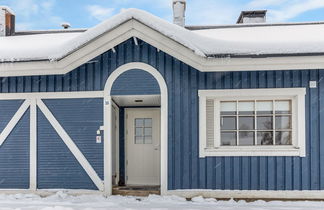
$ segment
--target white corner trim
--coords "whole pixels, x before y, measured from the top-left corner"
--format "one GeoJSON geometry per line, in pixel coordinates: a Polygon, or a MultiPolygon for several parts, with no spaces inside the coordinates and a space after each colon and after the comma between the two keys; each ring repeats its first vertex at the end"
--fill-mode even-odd
{"type": "Polygon", "coordinates": [[[313,200],[316,199],[323,200],[324,196],[324,190],[286,190],[288,191],[280,190],[277,191],[273,190],[214,190],[194,189],[192,190],[171,190],[167,191],[167,195],[174,195],[183,197],[187,198],[191,198],[199,196],[202,196],[206,198],[230,199],[232,198],[239,199],[271,199],[273,200],[278,199],[280,200],[285,199],[289,200],[290,199],[300,199],[305,200],[309,199],[313,200]]]}
{"type": "Polygon", "coordinates": [[[32,190],[36,190],[37,188],[37,112],[36,99],[32,99],[30,105],[30,170],[29,168],[30,174],[30,189],[32,190]]]}
{"type": "Polygon", "coordinates": [[[29,107],[31,102],[29,101],[31,100],[25,100],[18,110],[14,115],[12,118],[1,133],[0,136],[0,147],[6,139],[10,134],[21,118],[26,111],[29,107]]]}
{"type": "Polygon", "coordinates": [[[200,71],[205,72],[229,71],[282,70],[322,69],[324,68],[324,56],[285,56],[277,57],[255,58],[207,58],[197,55],[193,51],[170,38],[136,20],[129,20],[110,31],[98,37],[74,52],[60,60],[55,62],[45,61],[16,62],[10,63],[0,63],[0,76],[20,76],[43,75],[65,74],[105,52],[112,49],[119,44],[133,37],[141,39],[146,42],[200,71]]]}
{"type": "Polygon", "coordinates": [[[41,99],[37,99],[37,105],[58,134],[69,149],[89,176],[94,183],[100,191],[103,191],[103,186],[104,186],[102,181],[96,172],[88,161],[67,133],[44,103],[43,103],[41,99]]]}
{"type": "MultiPolygon", "coordinates": [[[[238,89],[206,90],[198,90],[199,100],[199,111],[200,115],[199,122],[200,135],[199,142],[199,157],[203,158],[207,156],[294,156],[305,157],[306,153],[306,147],[305,143],[306,139],[305,132],[305,102],[306,88],[270,88],[266,89],[238,89]],[[215,123],[215,146],[212,148],[206,148],[206,105],[204,102],[208,99],[214,99],[215,104],[219,104],[221,100],[271,100],[290,99],[292,102],[292,145],[268,146],[220,146],[220,127],[219,123],[215,123]]],[[[219,114],[215,114],[214,119],[215,122],[219,122],[219,114]]],[[[214,110],[219,112],[219,108],[214,110]]]]}
{"type": "Polygon", "coordinates": [[[166,83],[163,77],[158,70],[151,66],[147,64],[139,62],[131,62],[123,65],[114,70],[109,77],[106,82],[104,91],[105,95],[104,102],[104,126],[105,130],[104,135],[105,142],[104,147],[104,154],[105,160],[104,164],[105,172],[105,195],[111,195],[112,185],[112,171],[111,164],[112,160],[111,151],[112,147],[110,139],[112,139],[111,132],[108,131],[111,130],[112,108],[112,100],[110,94],[112,87],[114,81],[123,73],[129,70],[134,69],[138,69],[143,70],[151,74],[157,81],[159,85],[161,93],[161,129],[160,135],[161,141],[161,193],[162,195],[166,194],[167,190],[167,179],[168,175],[167,168],[168,155],[167,157],[168,139],[168,91],[166,83]]]}

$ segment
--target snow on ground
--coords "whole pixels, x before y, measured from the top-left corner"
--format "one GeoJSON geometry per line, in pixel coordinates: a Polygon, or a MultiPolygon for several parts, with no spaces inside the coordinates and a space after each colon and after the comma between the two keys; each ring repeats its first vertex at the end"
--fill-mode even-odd
{"type": "Polygon", "coordinates": [[[193,198],[192,201],[187,201],[183,198],[172,196],[158,196],[154,195],[144,198],[113,196],[106,198],[100,195],[93,195],[71,196],[61,192],[59,192],[54,195],[42,198],[36,195],[28,194],[4,195],[0,195],[0,209],[3,210],[60,210],[90,210],[97,209],[101,210],[105,209],[110,210],[114,209],[129,210],[149,209],[160,210],[179,210],[184,209],[188,210],[205,209],[240,210],[246,209],[255,210],[319,210],[324,208],[324,202],[298,201],[273,201],[269,202],[261,201],[250,202],[229,200],[230,201],[218,201],[214,199],[204,199],[200,197],[193,198]]]}

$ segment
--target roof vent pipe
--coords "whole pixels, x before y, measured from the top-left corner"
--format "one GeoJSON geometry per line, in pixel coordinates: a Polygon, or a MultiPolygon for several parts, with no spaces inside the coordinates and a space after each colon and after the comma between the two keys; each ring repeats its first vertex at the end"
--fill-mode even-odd
{"type": "Polygon", "coordinates": [[[10,36],[14,34],[15,32],[15,15],[14,13],[9,7],[5,6],[0,6],[0,37],[3,36],[10,36]]]}
{"type": "Polygon", "coordinates": [[[173,0],[172,4],[173,10],[173,23],[182,27],[186,26],[185,25],[185,16],[186,4],[186,0],[173,0]]]}
{"type": "Polygon", "coordinates": [[[62,29],[69,29],[71,27],[70,23],[66,22],[65,22],[60,25],[64,28],[62,29]]]}

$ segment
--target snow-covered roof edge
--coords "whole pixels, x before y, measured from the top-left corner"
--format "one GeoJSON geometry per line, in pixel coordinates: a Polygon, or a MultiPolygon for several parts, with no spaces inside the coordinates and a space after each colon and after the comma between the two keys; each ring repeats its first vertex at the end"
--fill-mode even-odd
{"type": "MultiPolygon", "coordinates": [[[[188,30],[184,28],[169,22],[153,15],[145,11],[137,9],[132,8],[126,10],[99,24],[94,27],[89,29],[74,39],[65,44],[65,46],[61,46],[59,50],[60,51],[48,59],[53,60],[58,60],[78,49],[78,48],[83,46],[92,40],[128,21],[134,19],[144,24],[179,43],[195,52],[198,55],[205,57],[206,55],[199,47],[192,43],[185,40],[192,38],[197,37],[197,35],[193,34],[188,30]]],[[[204,40],[206,38],[200,37],[204,40]]]]}

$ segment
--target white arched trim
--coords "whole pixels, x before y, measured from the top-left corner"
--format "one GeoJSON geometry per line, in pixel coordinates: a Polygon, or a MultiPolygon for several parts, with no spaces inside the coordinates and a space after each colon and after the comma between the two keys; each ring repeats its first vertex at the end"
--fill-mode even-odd
{"type": "Polygon", "coordinates": [[[111,195],[112,191],[112,146],[111,142],[112,137],[110,132],[108,132],[112,130],[111,124],[112,118],[111,111],[112,113],[112,99],[110,94],[114,81],[123,73],[129,70],[136,69],[144,70],[152,75],[157,81],[159,85],[161,94],[161,123],[160,128],[161,132],[160,136],[161,142],[161,167],[161,174],[160,178],[161,186],[161,194],[163,195],[167,193],[167,148],[168,138],[167,140],[168,132],[168,91],[166,83],[163,77],[158,70],[151,66],[147,64],[138,62],[132,62],[121,66],[112,72],[106,82],[104,90],[104,137],[105,141],[104,148],[104,177],[105,195],[111,195]]]}

